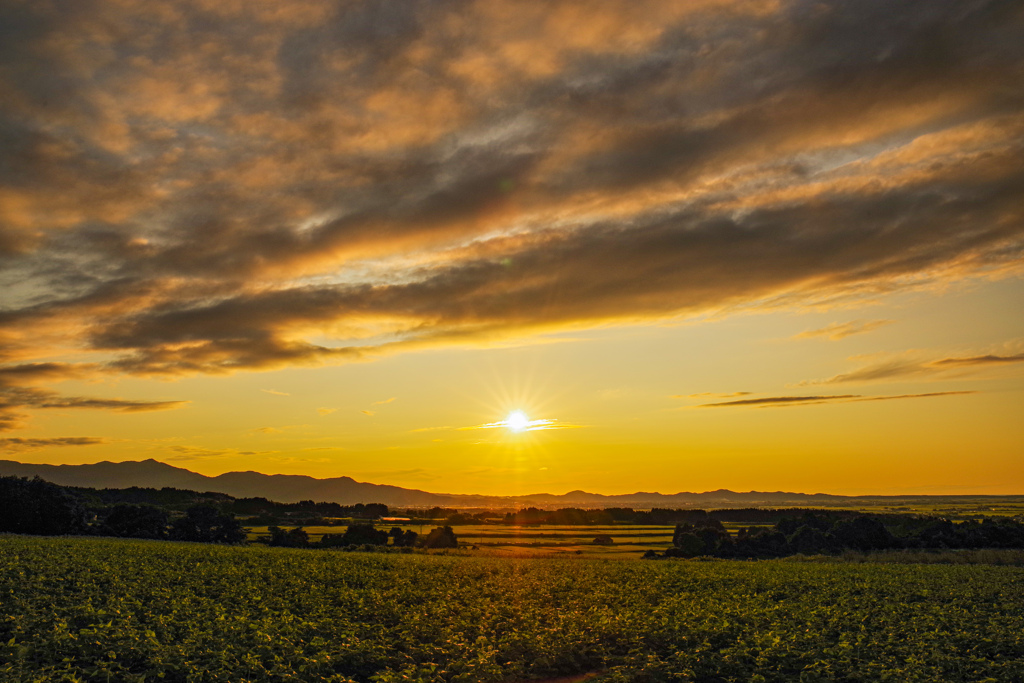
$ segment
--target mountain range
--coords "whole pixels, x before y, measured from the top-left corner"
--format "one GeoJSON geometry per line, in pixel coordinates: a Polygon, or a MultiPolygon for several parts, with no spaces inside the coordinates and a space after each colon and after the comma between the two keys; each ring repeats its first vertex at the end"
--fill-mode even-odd
{"type": "Polygon", "coordinates": [[[140,461],[108,462],[78,465],[25,464],[0,459],[0,476],[38,477],[60,485],[96,488],[173,488],[224,493],[237,498],[260,497],[286,503],[309,500],[350,505],[358,503],[383,503],[391,507],[515,508],[529,506],[545,508],[574,507],[736,507],[797,505],[851,505],[879,500],[891,504],[904,502],[990,498],[1024,500],[1024,496],[938,496],[918,495],[853,497],[819,493],[811,494],[787,492],[735,492],[723,489],[701,493],[685,492],[666,494],[653,492],[607,495],[576,490],[563,494],[542,493],[518,496],[497,496],[435,493],[414,489],[356,481],[348,476],[322,479],[301,475],[269,475],[251,471],[227,473],[212,477],[150,459],[140,461]]]}

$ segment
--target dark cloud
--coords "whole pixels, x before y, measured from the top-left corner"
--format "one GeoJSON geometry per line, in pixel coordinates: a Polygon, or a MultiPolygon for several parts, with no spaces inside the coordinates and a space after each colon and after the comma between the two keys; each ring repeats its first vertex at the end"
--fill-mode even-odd
{"type": "Polygon", "coordinates": [[[54,362],[46,362],[44,363],[27,363],[18,365],[0,366],[0,387],[16,385],[41,381],[50,381],[70,378],[80,376],[84,373],[95,369],[96,365],[77,364],[54,362]]]}
{"type": "MultiPolygon", "coordinates": [[[[124,3],[10,4],[0,8],[3,104],[0,108],[0,282],[8,293],[0,310],[6,377],[55,381],[73,369],[25,365],[38,348],[92,350],[103,360],[88,371],[171,375],[350,361],[420,346],[469,343],[554,329],[784,303],[794,306],[1019,269],[1024,248],[1024,122],[1024,18],[1019,3],[1002,0],[733,3],[451,1],[320,3],[286,3],[124,3]]],[[[146,403],[51,397],[24,406],[144,410],[146,403]]],[[[854,321],[802,334],[836,338],[870,330],[886,321],[854,321]]],[[[867,379],[917,372],[904,365],[866,369],[867,379]]]]}

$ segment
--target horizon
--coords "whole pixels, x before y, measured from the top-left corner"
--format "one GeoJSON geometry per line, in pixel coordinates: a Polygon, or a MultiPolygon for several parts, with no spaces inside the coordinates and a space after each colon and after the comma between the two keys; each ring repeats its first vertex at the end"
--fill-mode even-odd
{"type": "MultiPolygon", "coordinates": [[[[980,492],[960,491],[953,493],[932,493],[907,491],[891,493],[864,492],[858,493],[837,493],[825,491],[751,490],[735,490],[726,488],[679,490],[670,491],[647,490],[626,491],[618,493],[574,489],[559,493],[548,491],[537,491],[529,493],[501,494],[483,494],[476,492],[460,492],[418,489],[411,487],[399,487],[439,495],[473,497],[508,498],[512,499],[541,496],[564,497],[573,494],[583,494],[607,497],[618,497],[638,495],[674,496],[681,495],[704,495],[722,492],[740,494],[791,494],[803,496],[822,496],[856,498],[903,498],[958,497],[966,498],[985,497],[1000,498],[1024,496],[1024,492],[1018,493],[993,494],[980,492]]],[[[376,482],[358,480],[343,474],[331,476],[315,477],[311,475],[265,472],[251,470],[230,470],[213,475],[201,475],[213,478],[227,474],[256,474],[269,477],[278,476],[306,476],[318,481],[337,479],[350,479],[358,484],[382,485],[376,482]]],[[[139,464],[151,462],[196,474],[202,474],[184,467],[175,465],[152,458],[141,460],[112,461],[108,460],[73,465],[62,463],[37,463],[43,465],[72,467],[98,465],[139,464]]],[[[24,465],[30,464],[0,458],[0,462],[13,462],[24,465]]]]}
{"type": "Polygon", "coordinates": [[[1003,3],[912,0],[903,3],[699,2],[429,3],[113,3],[103,0],[60,13],[42,4],[0,8],[10,35],[0,76],[0,292],[0,458],[33,465],[151,459],[208,475],[242,470],[333,477],[463,495],[523,496],[513,490],[830,492],[834,495],[1018,495],[1024,492],[1024,89],[1024,50],[1003,3]]]}

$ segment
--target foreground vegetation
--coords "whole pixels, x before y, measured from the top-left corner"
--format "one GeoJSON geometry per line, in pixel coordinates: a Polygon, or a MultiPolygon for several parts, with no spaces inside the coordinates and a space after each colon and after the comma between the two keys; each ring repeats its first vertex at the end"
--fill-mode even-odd
{"type": "Polygon", "coordinates": [[[22,683],[42,681],[517,681],[598,671],[595,681],[1024,681],[1024,569],[1018,567],[851,564],[762,561],[609,562],[592,560],[519,560],[415,554],[371,554],[106,539],[0,536],[0,680],[22,683]]]}

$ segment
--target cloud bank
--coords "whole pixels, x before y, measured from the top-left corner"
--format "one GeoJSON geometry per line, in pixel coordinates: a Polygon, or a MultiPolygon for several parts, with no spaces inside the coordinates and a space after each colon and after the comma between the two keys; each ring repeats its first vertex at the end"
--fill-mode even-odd
{"type": "MultiPolygon", "coordinates": [[[[808,1],[710,0],[682,3],[615,0],[520,3],[503,0],[245,2],[107,0],[69,5],[39,0],[0,6],[0,150],[0,342],[0,376],[46,382],[84,371],[169,377],[351,361],[426,346],[481,343],[550,331],[761,306],[802,306],[979,276],[1020,272],[1024,242],[1024,8],[1007,0],[808,1]],[[62,365],[43,361],[72,352],[88,360],[62,365]]],[[[174,405],[55,396],[25,387],[6,393],[0,423],[12,427],[16,406],[151,410],[174,405]]],[[[838,339],[885,321],[809,332],[838,339]]]]}

